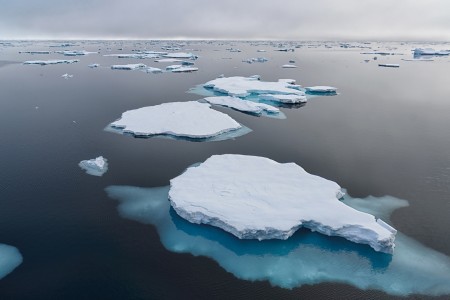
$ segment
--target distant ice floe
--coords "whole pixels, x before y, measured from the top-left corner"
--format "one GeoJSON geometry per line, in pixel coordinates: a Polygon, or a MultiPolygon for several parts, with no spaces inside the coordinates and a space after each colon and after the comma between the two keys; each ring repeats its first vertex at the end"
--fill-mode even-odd
{"type": "Polygon", "coordinates": [[[22,64],[27,65],[40,65],[44,66],[45,65],[64,64],[71,64],[79,62],[79,60],[36,60],[34,61],[26,61],[22,64]]]}
{"type": "Polygon", "coordinates": [[[165,58],[163,59],[159,59],[155,60],[155,62],[166,63],[175,63],[184,61],[181,59],[169,58],[165,58]]]}
{"type": "Polygon", "coordinates": [[[134,70],[143,69],[147,68],[147,65],[143,64],[126,64],[124,65],[111,65],[111,69],[116,70],[134,70]]]}
{"type": "Polygon", "coordinates": [[[160,57],[160,55],[158,54],[139,53],[138,53],[135,53],[131,54],[112,54],[102,55],[105,57],[113,57],[122,58],[141,59],[151,59],[160,57]]]}
{"type": "Polygon", "coordinates": [[[450,55],[450,50],[437,50],[430,48],[416,48],[413,53],[414,55],[414,57],[423,56],[446,56],[450,55]]]}
{"type": "Polygon", "coordinates": [[[292,94],[288,95],[278,94],[262,94],[258,97],[263,100],[288,104],[306,103],[307,102],[307,98],[305,94],[305,93],[301,94],[292,94]]]}
{"type": "Polygon", "coordinates": [[[88,65],[89,68],[96,68],[100,67],[100,64],[96,63],[88,65]]]}
{"type": "Polygon", "coordinates": [[[66,50],[64,51],[55,51],[55,53],[63,54],[65,56],[84,56],[90,54],[98,54],[98,52],[90,52],[83,50],[66,50]]]}
{"type": "Polygon", "coordinates": [[[19,51],[19,54],[28,54],[37,55],[35,54],[40,55],[49,54],[52,52],[50,51],[19,51]]]}
{"type": "Polygon", "coordinates": [[[243,60],[243,62],[250,63],[248,64],[257,63],[263,63],[268,61],[268,59],[264,57],[258,57],[256,58],[252,58],[243,60]]]}
{"type": "Polygon", "coordinates": [[[377,251],[393,253],[396,230],[381,220],[369,214],[363,213],[344,204],[338,200],[344,196],[339,184],[308,173],[301,167],[293,163],[281,164],[264,157],[227,154],[225,155],[214,155],[199,165],[188,168],[185,172],[170,181],[169,199],[173,208],[180,216],[193,223],[213,225],[229,232],[241,239],[286,239],[293,235],[300,227],[305,227],[329,236],[340,236],[356,243],[368,244],[377,251]]]}
{"type": "Polygon", "coordinates": [[[185,59],[196,59],[199,57],[191,53],[177,52],[173,53],[168,53],[161,56],[168,58],[185,59]]]}
{"type": "Polygon", "coordinates": [[[172,69],[171,72],[176,73],[185,73],[198,71],[198,68],[196,67],[188,67],[180,66],[182,67],[172,69]]]}
{"type": "Polygon", "coordinates": [[[310,87],[305,87],[306,92],[310,94],[326,94],[335,95],[337,92],[337,88],[328,86],[312,86],[310,87]]]}
{"type": "Polygon", "coordinates": [[[393,64],[381,63],[383,64],[378,64],[379,67],[385,67],[394,68],[398,68],[401,66],[398,64],[393,64]]]}
{"type": "Polygon", "coordinates": [[[146,107],[141,108],[124,112],[120,119],[110,124],[111,128],[118,130],[123,133],[127,133],[139,137],[166,136],[200,141],[229,133],[236,133],[239,135],[231,135],[228,137],[233,137],[248,133],[248,130],[229,116],[225,114],[212,109],[210,104],[192,101],[186,102],[176,102],[164,103],[159,105],[146,107]],[[243,132],[239,132],[242,128],[243,132]]]}
{"type": "Polygon", "coordinates": [[[95,176],[101,176],[108,171],[108,166],[107,159],[102,156],[98,157],[93,159],[87,160],[82,160],[79,164],[79,165],[82,169],[86,171],[87,174],[95,176]]]}
{"type": "Polygon", "coordinates": [[[4,278],[4,277],[10,273],[22,263],[23,259],[23,258],[18,249],[12,246],[4,244],[0,244],[0,279],[4,278]]]}
{"type": "Polygon", "coordinates": [[[225,106],[239,111],[248,113],[260,116],[264,114],[267,115],[276,115],[280,114],[280,110],[277,108],[267,104],[250,101],[242,99],[236,97],[226,96],[218,96],[214,97],[207,97],[203,99],[205,101],[213,105],[225,106]]]}
{"type": "MultiPolygon", "coordinates": [[[[195,256],[204,256],[212,259],[228,272],[240,279],[252,281],[267,281],[276,286],[291,289],[297,287],[327,282],[348,284],[364,290],[379,290],[389,294],[401,296],[415,295],[450,295],[450,258],[413,240],[400,232],[396,234],[396,247],[393,255],[377,252],[366,245],[353,243],[338,237],[330,237],[304,229],[299,230],[287,240],[240,240],[223,230],[210,226],[203,226],[191,223],[178,216],[171,208],[168,199],[169,187],[143,188],[127,186],[111,186],[105,189],[109,197],[119,201],[118,212],[124,218],[155,226],[163,246],[170,251],[177,253],[189,253],[195,256]]],[[[344,204],[387,221],[394,210],[408,206],[407,201],[389,196],[358,199],[346,195],[343,200],[344,204]]]]}
{"type": "Polygon", "coordinates": [[[283,67],[281,68],[297,68],[297,66],[295,65],[290,64],[286,64],[281,66],[283,67]]]}
{"type": "Polygon", "coordinates": [[[65,79],[73,78],[73,75],[66,73],[61,76],[61,77],[65,79]]]}

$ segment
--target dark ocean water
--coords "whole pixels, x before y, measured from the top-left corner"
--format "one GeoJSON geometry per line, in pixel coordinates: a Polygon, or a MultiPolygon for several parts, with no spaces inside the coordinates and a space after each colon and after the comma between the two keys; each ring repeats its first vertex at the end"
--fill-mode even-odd
{"type": "MultiPolygon", "coordinates": [[[[325,283],[291,289],[274,288],[267,282],[253,282],[237,279],[209,258],[169,252],[162,246],[155,228],[119,217],[117,203],[106,195],[105,188],[112,185],[148,187],[164,186],[188,166],[205,160],[213,154],[234,153],[264,156],[280,162],[295,162],[311,173],[338,182],[353,197],[389,195],[408,200],[411,206],[394,211],[391,222],[398,230],[430,248],[450,256],[449,228],[450,200],[450,57],[437,57],[427,62],[401,60],[412,58],[411,49],[427,45],[388,43],[357,44],[372,49],[342,48],[334,42],[331,49],[315,43],[305,43],[293,52],[277,52],[271,45],[221,42],[209,43],[190,42],[181,50],[191,49],[200,57],[196,62],[199,72],[184,74],[148,74],[138,71],[114,71],[109,68],[110,64],[143,63],[156,67],[164,66],[149,60],[121,59],[94,54],[78,57],[65,57],[60,54],[39,55],[19,54],[23,50],[67,50],[63,48],[49,48],[52,42],[14,42],[12,46],[0,45],[0,122],[1,126],[0,187],[0,243],[16,246],[23,256],[23,263],[0,282],[0,299],[300,299],[379,299],[396,298],[379,291],[363,291],[345,284],[325,283]],[[338,96],[313,98],[301,108],[283,108],[286,119],[259,118],[226,109],[219,109],[254,131],[235,140],[201,143],[156,138],[137,139],[104,131],[105,127],[127,110],[166,102],[196,100],[202,97],[186,92],[195,86],[215,78],[221,74],[247,76],[258,74],[267,82],[290,77],[303,86],[330,85],[338,88],[338,96]],[[104,155],[109,160],[110,170],[102,177],[87,176],[78,166],[78,161],[104,155]],[[37,66],[22,65],[23,60],[80,59],[79,63],[69,65],[37,66]],[[403,54],[385,56],[360,54],[380,49],[403,54]],[[267,57],[269,62],[248,64],[241,60],[260,56],[267,57]],[[378,63],[400,63],[399,69],[378,67],[378,63]],[[297,69],[280,68],[294,59],[297,69]],[[89,69],[87,64],[100,63],[101,68],[89,69]],[[68,81],[60,77],[64,73],[74,74],[68,81]],[[242,52],[229,52],[225,48],[240,48],[242,52]],[[268,50],[257,54],[256,49],[268,50]]],[[[161,50],[161,43],[111,42],[78,42],[70,49],[98,51],[102,54],[131,53],[132,49],[161,50]]],[[[438,44],[434,48],[449,49],[450,45],[438,44]]],[[[412,300],[427,296],[410,296],[412,300]]]]}

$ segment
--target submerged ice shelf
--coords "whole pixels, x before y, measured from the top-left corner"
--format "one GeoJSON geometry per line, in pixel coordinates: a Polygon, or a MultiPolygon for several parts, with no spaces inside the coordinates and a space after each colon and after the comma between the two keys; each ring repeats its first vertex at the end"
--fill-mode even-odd
{"type": "MultiPolygon", "coordinates": [[[[287,240],[240,240],[217,228],[210,226],[201,226],[188,222],[172,211],[168,199],[169,187],[143,188],[124,186],[110,186],[105,190],[111,198],[119,200],[118,211],[122,217],[155,226],[165,248],[175,253],[189,253],[196,256],[205,256],[214,260],[223,268],[238,278],[251,281],[260,280],[268,281],[273,285],[290,288],[326,282],[336,282],[349,284],[361,289],[380,290],[390,294],[404,296],[412,294],[429,295],[443,295],[450,294],[450,258],[415,241],[399,232],[396,238],[396,249],[393,255],[376,252],[366,245],[353,243],[337,237],[331,237],[301,229],[287,240]]],[[[349,206],[386,220],[394,210],[408,206],[408,201],[388,196],[379,198],[371,197],[360,199],[344,196],[343,202],[349,206]]]]}
{"type": "Polygon", "coordinates": [[[211,105],[207,103],[202,103],[195,101],[190,101],[186,102],[173,102],[131,110],[123,113],[120,119],[110,124],[111,127],[119,130],[124,133],[129,133],[141,137],[148,137],[158,135],[162,135],[194,139],[205,139],[212,138],[227,133],[240,130],[245,128],[226,114],[211,109],[211,105]]]}
{"type": "Polygon", "coordinates": [[[0,244],[0,280],[11,272],[22,263],[23,259],[18,249],[12,246],[3,244],[0,244]]]}
{"type": "Polygon", "coordinates": [[[377,251],[393,253],[396,230],[381,220],[371,215],[355,210],[339,201],[344,194],[336,183],[308,173],[299,166],[293,163],[281,164],[264,157],[226,154],[227,155],[214,155],[198,166],[188,168],[184,173],[170,181],[169,199],[174,210],[181,216],[192,223],[213,225],[231,233],[241,239],[287,239],[302,226],[329,236],[340,236],[357,243],[367,244],[377,251]]]}

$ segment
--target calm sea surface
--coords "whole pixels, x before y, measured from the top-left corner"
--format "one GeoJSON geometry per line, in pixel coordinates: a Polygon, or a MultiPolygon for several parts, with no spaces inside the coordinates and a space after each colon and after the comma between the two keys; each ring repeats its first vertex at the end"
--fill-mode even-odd
{"type": "MultiPolygon", "coordinates": [[[[232,153],[264,156],[280,162],[295,162],[311,173],[338,182],[353,197],[389,195],[408,200],[411,206],[395,211],[391,221],[398,230],[431,248],[450,257],[450,57],[435,57],[433,61],[403,61],[412,58],[411,49],[428,45],[408,43],[351,43],[359,48],[342,48],[337,44],[302,43],[294,52],[280,52],[267,43],[190,42],[180,49],[200,56],[195,63],[200,71],[186,74],[148,74],[138,71],[117,71],[109,69],[112,64],[141,63],[162,68],[168,65],[146,60],[106,58],[102,54],[129,53],[136,49],[161,51],[161,46],[168,42],[95,42],[89,41],[65,48],[53,48],[54,42],[16,42],[0,45],[0,243],[16,246],[23,255],[24,262],[0,282],[0,299],[377,299],[396,298],[379,291],[364,291],[344,284],[326,283],[289,290],[271,286],[268,282],[251,282],[238,279],[208,258],[169,252],[162,245],[154,227],[121,218],[117,211],[117,202],[107,197],[104,189],[112,184],[146,187],[164,186],[191,164],[204,161],[213,154],[232,153]],[[104,128],[124,111],[165,102],[196,100],[202,97],[186,92],[197,85],[221,76],[248,76],[258,74],[265,81],[276,81],[281,78],[293,78],[302,86],[327,85],[338,87],[338,96],[313,98],[302,108],[281,108],[287,119],[258,118],[223,108],[219,109],[254,131],[235,140],[201,143],[156,138],[141,139],[105,132],[104,128]],[[102,177],[86,176],[77,163],[100,155],[109,159],[109,171],[102,177]],[[56,50],[93,50],[101,53],[69,58],[56,53],[44,55],[19,54],[19,51],[56,50]],[[44,66],[23,65],[24,60],[79,59],[77,64],[44,66]],[[248,64],[242,59],[265,56],[269,62],[248,64]],[[403,54],[384,56],[360,53],[379,50],[403,54]],[[377,63],[399,63],[401,68],[381,68],[377,63]],[[282,69],[292,59],[299,68],[282,69]],[[100,63],[100,68],[87,68],[90,63],[100,63]],[[68,81],[60,76],[66,73],[74,75],[68,81]],[[230,47],[239,48],[243,52],[228,52],[230,47]]],[[[450,49],[450,44],[430,45],[438,49],[450,49]]],[[[426,296],[411,296],[412,300],[426,296]]]]}

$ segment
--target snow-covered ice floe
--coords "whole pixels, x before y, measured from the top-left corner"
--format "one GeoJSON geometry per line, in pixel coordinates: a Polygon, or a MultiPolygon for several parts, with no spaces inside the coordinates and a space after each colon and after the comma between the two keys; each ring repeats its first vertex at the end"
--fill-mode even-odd
{"type": "Polygon", "coordinates": [[[297,68],[297,66],[295,65],[290,64],[286,64],[281,66],[283,67],[281,68],[297,68]]]}
{"type": "Polygon", "coordinates": [[[396,230],[380,219],[352,208],[338,200],[344,196],[340,186],[336,183],[308,173],[301,167],[293,163],[281,164],[267,158],[262,157],[226,154],[228,155],[214,155],[198,166],[188,168],[184,173],[170,181],[169,199],[173,208],[180,216],[193,223],[213,225],[231,233],[241,239],[287,239],[302,226],[329,236],[340,236],[357,243],[367,244],[377,251],[393,253],[396,230]]]}
{"type": "Polygon", "coordinates": [[[393,64],[381,63],[383,64],[378,64],[378,66],[383,67],[398,68],[401,66],[398,64],[393,64]]]}
{"type": "Polygon", "coordinates": [[[29,65],[46,65],[63,64],[71,64],[79,62],[79,60],[36,60],[34,61],[26,61],[22,64],[29,65]]]}
{"type": "Polygon", "coordinates": [[[12,246],[4,244],[0,244],[0,279],[4,278],[4,277],[10,273],[23,262],[23,258],[18,249],[12,246]]]}
{"type": "Polygon", "coordinates": [[[82,160],[79,164],[79,165],[82,169],[86,171],[87,174],[97,176],[101,176],[108,171],[108,166],[107,159],[102,156],[98,157],[93,159],[87,160],[82,160]]]}
{"type": "Polygon", "coordinates": [[[220,93],[238,97],[246,97],[252,94],[274,94],[297,95],[304,95],[303,91],[298,90],[298,86],[289,83],[284,81],[272,82],[268,82],[260,81],[258,76],[243,77],[239,76],[233,77],[220,77],[203,84],[203,87],[208,88],[220,93]]]}
{"type": "MultiPolygon", "coordinates": [[[[326,282],[348,284],[364,290],[379,290],[389,294],[403,296],[412,295],[450,295],[450,258],[445,255],[423,245],[399,232],[396,236],[396,247],[393,255],[374,251],[366,245],[354,243],[338,237],[331,237],[304,229],[299,230],[287,240],[240,240],[220,229],[210,226],[203,226],[191,223],[178,216],[171,208],[168,199],[169,187],[142,188],[127,186],[111,186],[106,189],[108,196],[119,201],[118,212],[124,218],[155,226],[162,244],[167,250],[177,253],[187,253],[197,256],[205,256],[215,261],[225,270],[240,279],[252,281],[267,281],[276,286],[290,289],[304,285],[320,284],[326,282]]],[[[376,216],[387,221],[393,211],[408,206],[408,202],[391,196],[359,198],[355,198],[345,195],[342,202],[353,208],[376,216]]]]}
{"type": "Polygon", "coordinates": [[[156,58],[161,56],[157,54],[138,53],[134,53],[132,54],[110,54],[104,55],[102,56],[109,57],[125,58],[136,59],[151,59],[156,58]]]}
{"type": "Polygon", "coordinates": [[[236,97],[226,96],[218,96],[214,97],[207,97],[203,99],[205,101],[213,105],[225,106],[239,111],[257,115],[263,115],[264,113],[267,115],[271,115],[279,114],[280,110],[277,108],[267,104],[250,101],[242,99],[236,97]]]}
{"type": "Polygon", "coordinates": [[[134,70],[143,69],[147,68],[147,65],[143,64],[126,64],[124,65],[111,65],[111,69],[116,70],[134,70]]]}
{"type": "Polygon", "coordinates": [[[177,52],[175,53],[168,53],[161,56],[168,58],[183,59],[195,59],[199,57],[191,53],[177,52]]]}
{"type": "Polygon", "coordinates": [[[310,87],[305,87],[306,92],[310,94],[328,94],[335,95],[337,92],[337,88],[328,86],[312,86],[310,87]]]}
{"type": "Polygon", "coordinates": [[[302,94],[292,94],[288,95],[278,94],[262,94],[258,97],[263,100],[288,104],[306,103],[307,101],[306,95],[304,93],[302,94]]]}
{"type": "Polygon", "coordinates": [[[96,54],[99,52],[90,52],[83,50],[66,50],[64,51],[55,51],[55,53],[63,54],[65,56],[84,56],[90,54],[96,54]]]}
{"type": "Polygon", "coordinates": [[[185,73],[198,71],[198,68],[196,67],[190,67],[180,66],[182,67],[175,68],[171,70],[171,72],[176,73],[185,73]]]}
{"type": "Polygon", "coordinates": [[[413,53],[415,57],[420,56],[445,56],[450,55],[450,50],[437,50],[430,48],[416,48],[413,53]]]}
{"type": "Polygon", "coordinates": [[[157,135],[182,138],[189,140],[197,140],[201,141],[228,133],[236,133],[239,135],[230,135],[229,138],[248,133],[247,129],[227,115],[218,111],[211,109],[211,105],[207,103],[201,103],[197,101],[189,101],[187,102],[173,102],[141,108],[124,112],[120,119],[110,124],[111,128],[119,130],[123,133],[128,133],[138,137],[149,137],[157,135]],[[246,130],[240,133],[240,129],[246,130]]]}

